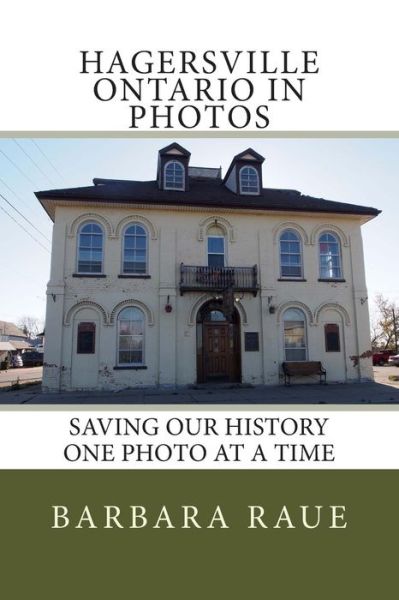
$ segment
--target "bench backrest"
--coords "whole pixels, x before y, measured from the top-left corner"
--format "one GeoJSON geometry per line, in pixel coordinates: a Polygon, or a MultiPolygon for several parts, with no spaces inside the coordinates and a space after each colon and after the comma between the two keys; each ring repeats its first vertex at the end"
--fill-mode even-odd
{"type": "Polygon", "coordinates": [[[299,375],[306,375],[319,374],[323,369],[320,361],[299,361],[297,362],[283,362],[282,366],[285,373],[292,375],[298,374],[299,375]]]}

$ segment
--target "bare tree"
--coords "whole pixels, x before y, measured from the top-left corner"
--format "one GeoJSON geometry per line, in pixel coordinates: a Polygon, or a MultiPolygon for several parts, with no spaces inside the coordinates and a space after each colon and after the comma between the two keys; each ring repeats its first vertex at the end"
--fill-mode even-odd
{"type": "Polygon", "coordinates": [[[371,340],[373,348],[389,349],[398,352],[399,330],[399,308],[398,304],[380,294],[375,297],[376,315],[371,326],[371,340]]]}
{"type": "Polygon", "coordinates": [[[33,339],[42,331],[43,325],[43,321],[36,317],[26,315],[21,317],[18,322],[18,326],[24,333],[29,339],[33,339]]]}

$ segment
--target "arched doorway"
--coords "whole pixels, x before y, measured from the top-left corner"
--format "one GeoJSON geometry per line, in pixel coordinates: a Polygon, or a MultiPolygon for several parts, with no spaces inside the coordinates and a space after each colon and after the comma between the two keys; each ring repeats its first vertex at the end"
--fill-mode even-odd
{"type": "Polygon", "coordinates": [[[241,377],[240,320],[238,310],[234,308],[231,318],[227,316],[221,300],[212,300],[201,307],[197,315],[197,379],[198,383],[217,382],[241,382],[241,377]]]}

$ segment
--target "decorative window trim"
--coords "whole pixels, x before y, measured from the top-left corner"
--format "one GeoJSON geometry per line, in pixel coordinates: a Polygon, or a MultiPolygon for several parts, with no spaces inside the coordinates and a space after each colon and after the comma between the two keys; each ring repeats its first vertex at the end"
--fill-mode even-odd
{"type": "Polygon", "coordinates": [[[107,276],[106,274],[102,273],[73,273],[72,276],[74,278],[106,278],[107,276]]]}
{"type": "Polygon", "coordinates": [[[335,225],[331,224],[322,224],[313,228],[310,238],[310,244],[314,245],[318,244],[321,233],[330,232],[336,234],[340,240],[341,246],[345,247],[349,247],[350,243],[349,244],[349,239],[342,229],[335,225]]]}
{"type": "Polygon", "coordinates": [[[98,222],[95,220],[86,220],[81,222],[77,230],[75,247],[76,249],[75,270],[75,274],[79,276],[90,276],[88,277],[97,276],[104,276],[105,249],[105,233],[103,224],[98,222]],[[80,251],[80,237],[82,234],[82,229],[88,225],[97,225],[101,230],[102,239],[101,254],[101,271],[97,272],[87,271],[83,271],[79,270],[79,263],[80,259],[79,255],[80,251]]]}
{"type": "Polygon", "coordinates": [[[238,174],[238,178],[239,186],[238,185],[240,195],[259,195],[260,193],[260,180],[259,173],[257,169],[251,165],[243,165],[239,170],[238,174]],[[243,191],[242,188],[242,172],[244,169],[248,169],[252,171],[256,174],[257,180],[257,191],[243,191]]]}
{"type": "Polygon", "coordinates": [[[148,230],[143,223],[137,221],[133,221],[125,224],[122,234],[121,239],[122,242],[121,247],[121,255],[120,274],[122,277],[145,278],[149,278],[149,234],[148,230]],[[145,272],[141,273],[137,272],[124,272],[125,250],[124,245],[126,232],[129,227],[134,225],[139,225],[145,232],[146,243],[145,250],[145,272]]]}
{"type": "Polygon", "coordinates": [[[137,223],[143,225],[147,230],[152,240],[158,239],[158,232],[156,228],[150,220],[143,216],[134,214],[135,215],[129,215],[125,217],[120,221],[116,227],[115,234],[115,238],[119,239],[126,226],[130,223],[137,223]]]}
{"type": "Polygon", "coordinates": [[[348,311],[341,305],[335,302],[327,302],[323,303],[316,308],[314,312],[314,319],[315,325],[318,325],[321,313],[325,310],[334,310],[340,315],[344,322],[346,326],[351,326],[351,320],[348,311]]]}
{"type": "Polygon", "coordinates": [[[118,303],[113,309],[110,315],[109,321],[110,325],[115,325],[115,318],[118,313],[124,308],[129,307],[135,307],[140,309],[144,312],[146,319],[146,323],[149,327],[154,325],[154,316],[152,310],[146,305],[138,300],[132,299],[128,299],[118,303]]]}
{"type": "Polygon", "coordinates": [[[186,171],[185,167],[181,161],[174,159],[173,159],[166,162],[163,167],[163,190],[185,191],[185,183],[186,171]],[[173,164],[173,163],[177,164],[181,167],[183,174],[182,187],[170,186],[169,187],[166,183],[166,172],[168,165],[173,164]]]}
{"type": "Polygon", "coordinates": [[[113,367],[113,370],[147,370],[148,368],[149,367],[143,364],[141,365],[137,364],[139,365],[117,365],[113,367]]]}
{"type": "Polygon", "coordinates": [[[95,310],[99,313],[100,317],[104,325],[109,325],[108,315],[105,309],[99,304],[92,301],[85,300],[77,303],[70,308],[69,308],[64,317],[64,326],[70,326],[72,319],[79,310],[86,308],[91,308],[95,310]]]}
{"type": "Polygon", "coordinates": [[[290,308],[297,308],[303,311],[307,318],[307,322],[309,326],[315,325],[313,316],[312,312],[309,307],[305,304],[301,302],[297,301],[289,301],[277,306],[276,317],[277,324],[281,324],[282,320],[281,318],[283,313],[290,308]]]}
{"type": "Polygon", "coordinates": [[[70,225],[67,234],[67,238],[72,238],[76,236],[77,232],[82,224],[86,222],[99,222],[102,226],[108,237],[113,237],[114,233],[112,225],[106,218],[101,215],[94,213],[86,213],[76,218],[70,225]]]}
{"type": "Polygon", "coordinates": [[[309,245],[310,243],[309,237],[307,233],[304,228],[300,225],[294,222],[285,222],[277,225],[273,230],[273,242],[276,246],[279,242],[281,233],[286,230],[290,229],[294,231],[300,235],[301,240],[304,245],[309,245]]]}
{"type": "Polygon", "coordinates": [[[204,241],[208,229],[213,226],[217,226],[225,230],[225,235],[229,242],[236,242],[236,233],[234,227],[226,218],[215,215],[207,218],[200,222],[198,232],[198,241],[204,241]]]}
{"type": "Polygon", "coordinates": [[[288,228],[281,231],[279,237],[279,270],[280,276],[279,281],[305,281],[304,276],[304,271],[303,248],[302,239],[300,235],[296,230],[291,228],[288,228]],[[282,255],[283,253],[281,247],[282,239],[281,239],[284,234],[289,232],[295,234],[297,237],[296,243],[299,243],[299,252],[300,262],[298,266],[300,267],[300,275],[296,276],[283,275],[282,271],[283,267],[282,260],[282,255]]]}

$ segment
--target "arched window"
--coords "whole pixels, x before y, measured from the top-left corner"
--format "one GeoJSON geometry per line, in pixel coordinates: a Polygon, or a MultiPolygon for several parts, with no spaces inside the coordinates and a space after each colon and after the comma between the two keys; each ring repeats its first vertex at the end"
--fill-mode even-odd
{"type": "Polygon", "coordinates": [[[134,223],[127,226],[124,232],[123,239],[123,257],[122,272],[125,274],[147,274],[148,256],[148,235],[146,229],[140,224],[134,223]]]}
{"type": "Polygon", "coordinates": [[[120,311],[118,318],[118,365],[123,366],[138,366],[144,364],[144,314],[141,309],[134,307],[128,307],[120,311]]]}
{"type": "Polygon", "coordinates": [[[301,310],[296,308],[289,308],[284,313],[283,319],[284,327],[284,352],[286,361],[305,361],[307,357],[306,323],[305,316],[301,310]]]}
{"type": "Polygon", "coordinates": [[[178,161],[169,161],[164,168],[164,189],[177,190],[184,190],[184,185],[185,173],[184,166],[178,161]]]}
{"type": "Polygon", "coordinates": [[[331,232],[325,232],[320,235],[319,240],[320,270],[320,279],[341,279],[342,275],[341,256],[340,243],[337,235],[331,232]]]}
{"type": "Polygon", "coordinates": [[[253,167],[245,166],[240,169],[239,178],[239,186],[241,194],[259,194],[259,178],[257,170],[253,167]]]}
{"type": "Polygon", "coordinates": [[[93,222],[82,224],[79,230],[78,237],[78,260],[77,269],[78,273],[87,274],[102,273],[103,269],[103,230],[101,226],[93,222]]]}
{"type": "Polygon", "coordinates": [[[298,233],[293,230],[286,230],[281,233],[280,240],[280,273],[282,278],[302,278],[303,276],[302,251],[301,246],[301,239],[298,233]]]}
{"type": "Polygon", "coordinates": [[[208,266],[213,267],[224,267],[226,263],[225,256],[225,239],[224,232],[222,228],[216,225],[214,225],[208,229],[207,234],[207,244],[208,262],[208,266]]]}

